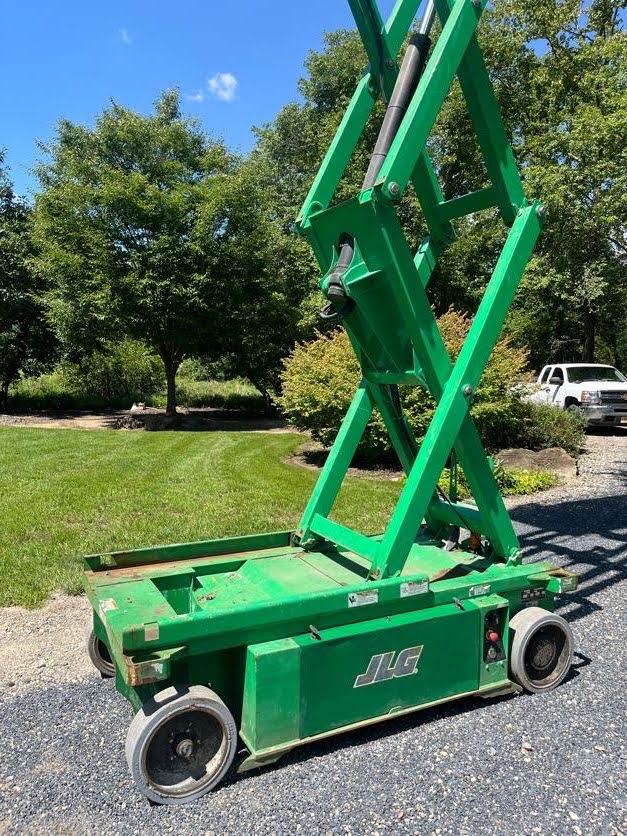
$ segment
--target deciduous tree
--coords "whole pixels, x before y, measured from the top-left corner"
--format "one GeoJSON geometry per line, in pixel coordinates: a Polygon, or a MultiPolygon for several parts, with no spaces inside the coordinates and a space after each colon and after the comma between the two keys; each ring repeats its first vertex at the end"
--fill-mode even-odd
{"type": "Polygon", "coordinates": [[[4,165],[4,152],[0,150],[0,407],[6,408],[9,387],[17,378],[21,372],[34,373],[39,371],[55,357],[55,340],[46,322],[45,311],[40,297],[43,289],[43,280],[32,268],[33,247],[29,227],[30,211],[26,201],[16,196],[4,165]]]}
{"type": "Polygon", "coordinates": [[[209,138],[194,121],[181,114],[178,93],[170,90],[157,101],[154,112],[146,117],[114,103],[100,115],[92,129],[62,119],[53,142],[43,149],[47,158],[37,169],[42,191],[36,197],[34,217],[40,268],[51,275],[54,284],[47,298],[51,320],[70,354],[93,349],[109,339],[129,337],[142,340],[154,348],[163,362],[167,384],[167,411],[176,410],[175,377],[183,358],[199,352],[217,359],[224,351],[225,324],[233,314],[234,284],[242,275],[225,256],[245,214],[244,197],[233,189],[232,177],[239,162],[220,141],[209,138]]]}

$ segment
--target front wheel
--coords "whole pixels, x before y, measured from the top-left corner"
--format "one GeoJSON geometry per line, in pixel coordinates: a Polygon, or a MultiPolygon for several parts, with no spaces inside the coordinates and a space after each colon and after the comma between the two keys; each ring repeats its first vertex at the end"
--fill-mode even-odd
{"type": "Polygon", "coordinates": [[[171,686],[161,691],[144,704],[131,723],[126,740],[126,757],[132,775],[139,789],[153,802],[164,804],[180,804],[200,798],[218,784],[226,774],[234,759],[237,743],[237,730],[233,716],[219,696],[207,687],[195,685],[191,686],[171,686]]]}
{"type": "Polygon", "coordinates": [[[562,682],[569,670],[572,663],[574,641],[571,627],[562,617],[538,607],[529,607],[518,612],[511,620],[509,626],[511,636],[510,661],[510,677],[526,690],[533,693],[547,691],[556,687],[562,682]]]}
{"type": "Polygon", "coordinates": [[[585,418],[585,413],[580,404],[571,402],[565,407],[565,411],[566,411],[578,417],[585,418]]]}

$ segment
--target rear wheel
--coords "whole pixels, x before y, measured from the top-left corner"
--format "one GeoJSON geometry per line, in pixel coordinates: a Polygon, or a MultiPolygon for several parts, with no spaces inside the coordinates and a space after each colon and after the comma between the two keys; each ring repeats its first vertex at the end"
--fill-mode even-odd
{"type": "Polygon", "coordinates": [[[96,636],[93,630],[90,630],[87,638],[87,648],[90,659],[94,665],[104,678],[110,678],[115,676],[115,667],[108,648],[106,644],[96,636]]]}
{"type": "Polygon", "coordinates": [[[556,687],[563,681],[571,666],[573,654],[573,635],[570,626],[562,617],[538,607],[530,607],[519,612],[511,620],[509,626],[511,638],[510,648],[510,676],[528,692],[541,692],[550,690],[556,687]]]}
{"type": "Polygon", "coordinates": [[[209,688],[202,686],[171,686],[158,693],[141,708],[132,721],[126,740],[126,757],[132,775],[139,789],[153,802],[165,804],[180,804],[200,798],[218,784],[226,774],[232,763],[236,752],[237,730],[234,719],[224,702],[209,688]]]}

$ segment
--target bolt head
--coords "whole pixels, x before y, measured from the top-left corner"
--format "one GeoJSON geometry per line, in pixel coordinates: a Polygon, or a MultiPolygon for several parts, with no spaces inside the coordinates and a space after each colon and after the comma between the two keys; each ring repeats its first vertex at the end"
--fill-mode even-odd
{"type": "Polygon", "coordinates": [[[387,64],[388,69],[392,70],[394,67],[394,62],[392,59],[388,59],[387,64]]]}
{"type": "Polygon", "coordinates": [[[537,207],[536,212],[538,217],[541,218],[545,218],[547,214],[547,209],[545,205],[541,204],[541,205],[537,207]]]}
{"type": "Polygon", "coordinates": [[[391,182],[389,185],[388,189],[389,193],[393,196],[397,196],[398,195],[400,191],[400,187],[398,183],[396,182],[391,182]]]}
{"type": "Polygon", "coordinates": [[[468,397],[472,395],[473,394],[473,390],[472,386],[468,385],[464,386],[463,391],[464,396],[468,397]]]}

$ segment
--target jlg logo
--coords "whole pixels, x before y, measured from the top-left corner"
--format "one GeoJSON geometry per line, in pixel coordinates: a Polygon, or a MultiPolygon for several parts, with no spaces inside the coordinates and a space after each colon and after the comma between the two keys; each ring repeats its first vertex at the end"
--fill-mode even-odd
{"type": "Polygon", "coordinates": [[[417,673],[417,666],[424,646],[416,646],[399,651],[397,661],[393,664],[395,651],[375,655],[371,658],[367,670],[356,678],[353,688],[361,687],[388,680],[412,675],[417,673]]]}

